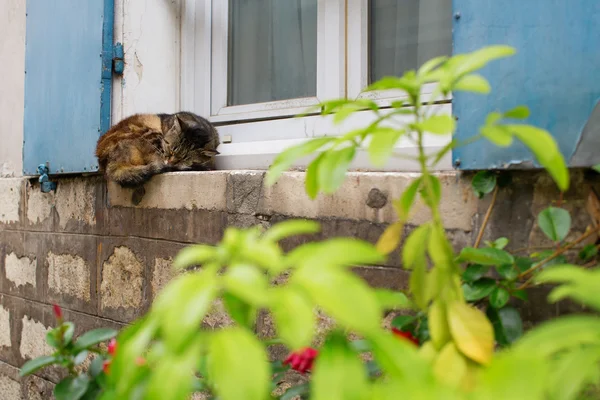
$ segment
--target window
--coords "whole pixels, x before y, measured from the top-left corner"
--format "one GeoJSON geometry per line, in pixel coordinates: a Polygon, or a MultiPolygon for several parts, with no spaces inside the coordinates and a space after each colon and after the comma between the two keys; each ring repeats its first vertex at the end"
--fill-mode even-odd
{"type": "MultiPolygon", "coordinates": [[[[369,113],[358,113],[340,126],[334,126],[329,119],[318,116],[292,118],[320,101],[334,98],[368,96],[383,104],[399,97],[399,93],[360,93],[369,83],[386,75],[400,75],[406,70],[415,68],[431,57],[451,54],[452,1],[445,0],[185,0],[183,12],[182,47],[183,66],[182,85],[183,106],[209,118],[218,125],[223,141],[219,163],[221,168],[266,168],[276,154],[289,146],[315,136],[339,134],[368,123],[373,116],[369,113]]],[[[431,136],[428,140],[428,147],[436,149],[447,144],[451,137],[431,136]]],[[[417,169],[410,161],[392,162],[388,169],[410,170],[417,169]]],[[[414,144],[398,142],[399,151],[414,153],[414,144]]],[[[369,167],[366,156],[358,154],[355,168],[369,167]]],[[[449,112],[451,106],[444,103],[443,107],[449,112]]],[[[449,157],[445,167],[450,168],[449,157]]]]}

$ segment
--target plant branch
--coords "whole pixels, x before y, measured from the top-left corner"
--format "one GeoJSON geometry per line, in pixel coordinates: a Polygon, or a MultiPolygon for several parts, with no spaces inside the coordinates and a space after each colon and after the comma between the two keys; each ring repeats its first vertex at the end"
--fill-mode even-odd
{"type": "Polygon", "coordinates": [[[493,194],[491,202],[487,210],[483,221],[477,237],[476,241],[474,245],[475,248],[478,248],[482,239],[485,229],[487,225],[496,201],[497,195],[499,190],[499,186],[497,185],[496,184],[493,194]]]}
{"type": "MultiPolygon", "coordinates": [[[[557,250],[551,255],[537,263],[529,269],[523,272],[517,276],[517,279],[521,278],[531,273],[539,268],[548,262],[552,260],[586,239],[590,236],[599,231],[600,231],[600,226],[597,227],[586,232],[580,236],[580,237],[570,244],[557,250]]],[[[523,289],[528,287],[528,285],[533,278],[531,278],[518,288],[518,290],[523,289]]]]}

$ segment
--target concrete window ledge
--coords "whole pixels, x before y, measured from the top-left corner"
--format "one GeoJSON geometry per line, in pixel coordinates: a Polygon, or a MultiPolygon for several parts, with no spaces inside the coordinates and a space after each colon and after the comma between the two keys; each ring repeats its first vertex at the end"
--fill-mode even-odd
{"type": "MultiPolygon", "coordinates": [[[[265,187],[263,183],[265,171],[245,170],[228,171],[167,173],[153,177],[143,188],[138,190],[124,189],[113,183],[108,184],[109,207],[126,207],[177,210],[175,209],[218,211],[234,214],[261,216],[283,215],[289,217],[320,219],[330,218],[368,221],[376,223],[391,223],[397,219],[392,204],[392,200],[399,197],[405,188],[419,175],[415,173],[377,172],[350,172],[340,189],[333,195],[320,195],[313,201],[306,194],[304,188],[305,172],[286,172],[273,187],[265,187]]],[[[449,172],[436,174],[442,183],[442,194],[441,210],[447,229],[458,229],[469,232],[472,228],[473,217],[477,212],[478,202],[471,189],[469,181],[459,178],[457,174],[449,172]]],[[[430,216],[425,206],[420,202],[414,209],[409,224],[416,225],[427,221],[430,216]]]]}

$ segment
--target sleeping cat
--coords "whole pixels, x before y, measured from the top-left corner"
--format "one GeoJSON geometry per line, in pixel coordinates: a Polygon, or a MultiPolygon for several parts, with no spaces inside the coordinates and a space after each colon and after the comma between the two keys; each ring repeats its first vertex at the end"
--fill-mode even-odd
{"type": "Polygon", "coordinates": [[[218,134],[214,126],[204,118],[189,112],[180,112],[173,114],[138,114],[128,117],[112,127],[100,138],[97,144],[96,153],[101,171],[105,173],[107,179],[114,181],[125,187],[139,187],[154,175],[169,171],[198,170],[214,170],[214,156],[220,153],[216,150],[219,144],[218,134]]]}

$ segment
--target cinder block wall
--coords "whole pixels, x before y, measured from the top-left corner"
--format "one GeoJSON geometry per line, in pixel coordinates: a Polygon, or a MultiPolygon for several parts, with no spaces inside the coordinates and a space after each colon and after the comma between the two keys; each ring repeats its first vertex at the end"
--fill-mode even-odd
{"type": "MultiPolygon", "coordinates": [[[[227,226],[269,225],[291,217],[315,219],[322,223],[322,233],[309,238],[287,240],[283,245],[288,249],[304,241],[337,236],[351,236],[375,242],[388,224],[396,219],[390,200],[397,197],[416,175],[396,173],[351,173],[340,190],[334,196],[321,196],[313,202],[304,194],[304,173],[289,172],[272,188],[263,187],[264,171],[218,171],[207,173],[172,173],[153,178],[143,192],[134,192],[106,184],[100,176],[59,179],[56,193],[42,193],[37,182],[19,178],[0,179],[0,398],[5,399],[47,399],[60,374],[51,369],[23,380],[18,379],[18,369],[27,359],[48,353],[44,338],[54,322],[51,306],[55,302],[65,308],[65,317],[77,323],[76,335],[95,326],[121,328],[146,312],[155,296],[172,276],[171,261],[180,249],[191,243],[217,244],[227,226]]],[[[536,223],[537,213],[557,199],[559,194],[545,173],[514,173],[512,185],[500,192],[484,238],[509,237],[511,249],[553,245],[544,238],[536,223]]],[[[474,242],[491,196],[480,201],[472,193],[468,179],[455,174],[439,175],[443,185],[442,214],[452,242],[457,249],[474,242]]],[[[591,185],[598,184],[575,172],[571,189],[564,198],[564,206],[573,213],[572,237],[582,233],[591,220],[584,207],[591,185]]],[[[398,289],[406,288],[407,273],[399,268],[399,257],[396,251],[384,265],[356,268],[357,274],[374,286],[398,289]]],[[[523,310],[528,325],[574,309],[570,304],[546,306],[546,291],[542,289],[535,292],[523,310]]],[[[204,322],[206,327],[217,327],[231,322],[217,306],[204,322]]],[[[428,211],[418,204],[405,233],[429,218],[428,211]]],[[[258,322],[257,329],[267,335],[272,331],[267,319],[258,322]]]]}

